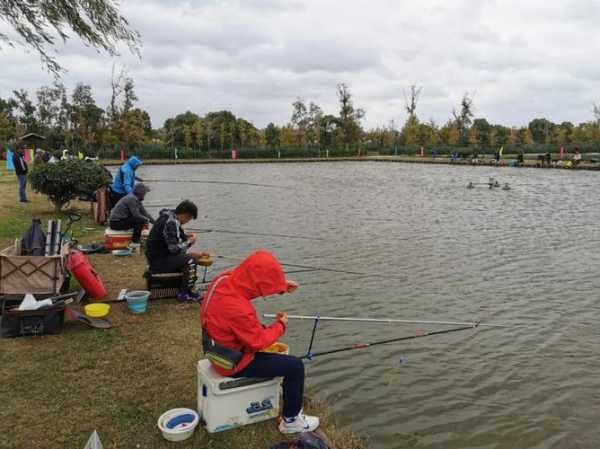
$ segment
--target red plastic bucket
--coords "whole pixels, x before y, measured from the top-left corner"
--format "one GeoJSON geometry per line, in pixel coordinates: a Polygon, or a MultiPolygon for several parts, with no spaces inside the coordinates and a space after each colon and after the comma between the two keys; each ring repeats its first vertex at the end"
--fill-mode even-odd
{"type": "Polygon", "coordinates": [[[92,299],[102,299],[107,295],[107,291],[98,273],[93,268],[86,256],[81,251],[71,251],[67,261],[67,267],[69,270],[77,280],[81,286],[92,299]]]}

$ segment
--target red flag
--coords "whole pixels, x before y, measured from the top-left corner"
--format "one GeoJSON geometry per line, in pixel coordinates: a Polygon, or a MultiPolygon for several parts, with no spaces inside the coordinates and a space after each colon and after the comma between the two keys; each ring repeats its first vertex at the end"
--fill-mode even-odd
{"type": "Polygon", "coordinates": [[[560,159],[562,160],[564,156],[564,153],[565,151],[563,146],[561,146],[559,156],[560,159]]]}

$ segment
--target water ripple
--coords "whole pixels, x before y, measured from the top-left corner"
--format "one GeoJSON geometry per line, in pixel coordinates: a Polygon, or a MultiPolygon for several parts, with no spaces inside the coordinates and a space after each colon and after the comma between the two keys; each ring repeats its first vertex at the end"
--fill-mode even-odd
{"type": "MultiPolygon", "coordinates": [[[[301,241],[273,236],[200,235],[200,245],[222,254],[243,255],[258,247],[274,250],[282,261],[384,275],[379,277],[317,272],[293,274],[302,286],[299,293],[256,304],[262,312],[286,309],[289,313],[503,322],[513,327],[470,330],[331,355],[307,363],[308,384],[331,403],[341,423],[368,436],[376,448],[481,449],[569,449],[598,447],[600,440],[597,412],[600,408],[600,336],[597,268],[600,264],[600,185],[598,173],[481,167],[428,166],[372,163],[334,163],[330,164],[288,164],[143,167],[142,175],[151,178],[207,178],[238,182],[286,185],[292,188],[267,191],[249,186],[166,184],[148,194],[148,200],[190,197],[199,203],[201,220],[195,224],[276,234],[315,235],[325,241],[301,241]],[[512,191],[464,188],[470,182],[484,182],[491,176],[512,185],[512,191]]],[[[324,350],[361,342],[414,334],[420,326],[321,323],[313,350],[324,350]]],[[[285,338],[296,354],[305,353],[313,324],[309,322],[292,322],[285,338]]],[[[432,326],[421,326],[424,330],[438,330],[432,326]]]]}

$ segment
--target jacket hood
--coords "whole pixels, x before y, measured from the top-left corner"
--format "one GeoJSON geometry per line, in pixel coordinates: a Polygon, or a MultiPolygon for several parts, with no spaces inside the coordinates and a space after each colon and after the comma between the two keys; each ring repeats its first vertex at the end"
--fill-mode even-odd
{"type": "Polygon", "coordinates": [[[127,163],[132,169],[135,169],[144,163],[141,160],[135,156],[131,156],[128,160],[127,163]]]}
{"type": "Polygon", "coordinates": [[[273,254],[264,250],[260,250],[253,253],[249,256],[236,268],[231,273],[229,279],[230,285],[233,287],[248,300],[263,296],[264,297],[285,292],[287,285],[285,275],[280,264],[273,254]]]}
{"type": "Polygon", "coordinates": [[[167,215],[174,216],[175,216],[174,210],[172,209],[168,209],[164,208],[166,209],[161,209],[159,212],[159,216],[167,215]]]}

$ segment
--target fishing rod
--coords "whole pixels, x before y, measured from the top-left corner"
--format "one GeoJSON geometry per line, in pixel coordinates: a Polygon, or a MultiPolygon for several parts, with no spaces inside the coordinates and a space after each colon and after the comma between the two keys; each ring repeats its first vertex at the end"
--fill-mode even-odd
{"type": "Polygon", "coordinates": [[[223,181],[206,180],[188,179],[147,179],[143,182],[148,183],[191,183],[212,184],[235,185],[239,185],[261,187],[288,189],[290,187],[267,184],[245,182],[223,181]]]}
{"type": "MultiPolygon", "coordinates": [[[[380,273],[370,273],[335,269],[323,267],[280,262],[280,265],[287,267],[294,268],[303,269],[313,271],[319,271],[353,275],[368,277],[373,277],[389,279],[394,279],[398,280],[407,278],[405,276],[401,277],[396,275],[388,275],[380,273]]],[[[220,255],[216,255],[215,257],[224,259],[239,260],[244,260],[245,257],[230,256],[220,255]]]]}
{"type": "Polygon", "coordinates": [[[143,205],[147,208],[171,208],[173,207],[173,203],[168,203],[170,204],[145,204],[143,205]]]}
{"type": "Polygon", "coordinates": [[[264,236],[269,237],[277,237],[295,239],[312,240],[316,240],[321,241],[325,240],[324,238],[295,235],[282,234],[262,233],[247,231],[237,231],[220,229],[210,228],[212,229],[198,228],[192,228],[188,228],[188,230],[200,232],[211,233],[209,232],[242,235],[264,236]]]}
{"type": "Polygon", "coordinates": [[[369,343],[359,343],[331,350],[316,352],[311,352],[312,346],[314,339],[314,331],[316,331],[316,322],[313,330],[313,334],[309,348],[309,350],[306,355],[299,357],[302,359],[312,360],[314,357],[344,352],[358,349],[362,349],[380,345],[415,339],[419,338],[456,332],[475,329],[479,326],[478,322],[472,325],[437,331],[419,333],[414,335],[374,341],[369,343]]]}
{"type": "MultiPolygon", "coordinates": [[[[340,321],[351,322],[368,322],[387,323],[410,324],[424,324],[447,325],[467,326],[508,327],[506,324],[491,324],[475,322],[471,323],[467,322],[441,321],[419,320],[405,320],[399,319],[377,318],[345,317],[341,317],[301,315],[288,315],[287,319],[298,320],[340,321]]],[[[276,314],[270,314],[264,313],[263,318],[276,318],[276,314]]]]}
{"type": "Polygon", "coordinates": [[[298,269],[300,270],[284,271],[285,274],[290,274],[305,273],[314,272],[319,270],[311,269],[298,269]]]}

